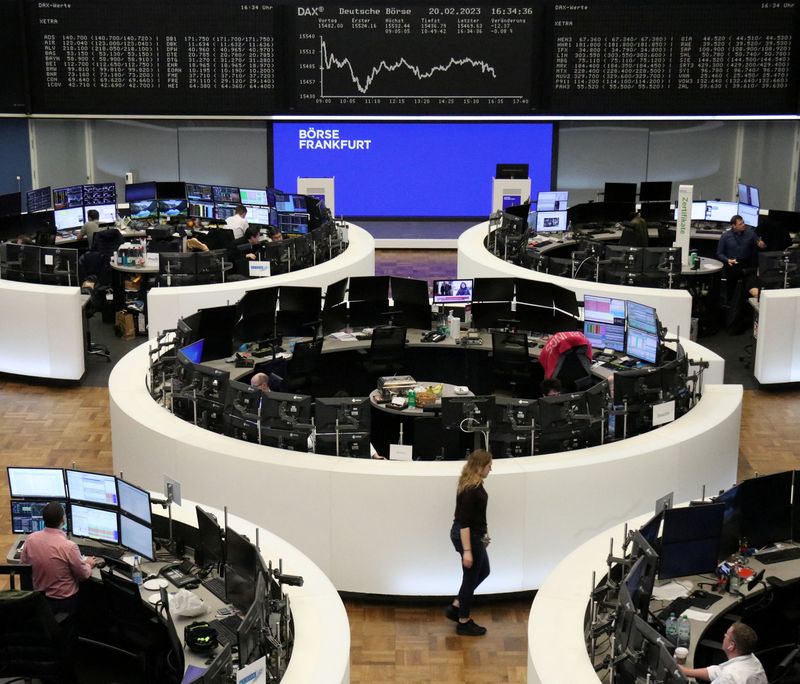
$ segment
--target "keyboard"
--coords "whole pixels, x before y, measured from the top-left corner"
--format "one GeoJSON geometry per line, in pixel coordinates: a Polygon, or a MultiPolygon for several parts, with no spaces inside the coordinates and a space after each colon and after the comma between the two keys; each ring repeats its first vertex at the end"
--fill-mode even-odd
{"type": "Polygon", "coordinates": [[[208,578],[202,581],[202,585],[220,600],[225,601],[226,599],[225,583],[224,578],[214,577],[212,578],[208,578]]]}
{"type": "Polygon", "coordinates": [[[238,615],[231,615],[220,619],[216,619],[209,622],[209,626],[213,628],[217,631],[217,636],[218,640],[223,646],[229,644],[232,646],[236,646],[238,642],[237,631],[242,622],[242,618],[238,615]]]}
{"type": "Polygon", "coordinates": [[[674,600],[658,612],[657,617],[662,620],[668,619],[671,613],[675,613],[676,617],[680,616],[687,610],[691,608],[706,609],[721,599],[723,597],[704,591],[702,596],[691,594],[685,597],[680,597],[674,600]]]}
{"type": "Polygon", "coordinates": [[[761,564],[770,564],[800,559],[800,547],[791,547],[776,551],[761,553],[754,556],[761,564]]]}
{"type": "Polygon", "coordinates": [[[103,547],[79,544],[78,547],[81,552],[84,556],[95,556],[109,558],[117,560],[122,559],[123,555],[130,552],[119,548],[111,547],[103,547]]]}

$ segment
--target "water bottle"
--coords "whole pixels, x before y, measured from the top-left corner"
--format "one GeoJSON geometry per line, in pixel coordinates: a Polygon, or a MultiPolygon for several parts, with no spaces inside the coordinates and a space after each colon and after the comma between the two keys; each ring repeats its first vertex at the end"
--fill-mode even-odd
{"type": "Polygon", "coordinates": [[[665,636],[673,645],[677,644],[678,638],[678,621],[674,612],[671,612],[670,615],[665,624],[665,636]]]}
{"type": "Polygon", "coordinates": [[[133,560],[132,580],[136,585],[141,586],[143,583],[143,578],[142,574],[141,561],[140,557],[136,555],[133,560]]]}
{"type": "Polygon", "coordinates": [[[689,620],[684,614],[680,619],[678,625],[677,646],[682,647],[689,648],[691,633],[691,628],[689,620]]]}
{"type": "Polygon", "coordinates": [[[407,393],[407,404],[409,408],[414,408],[416,405],[416,395],[414,390],[410,389],[407,393]]]}

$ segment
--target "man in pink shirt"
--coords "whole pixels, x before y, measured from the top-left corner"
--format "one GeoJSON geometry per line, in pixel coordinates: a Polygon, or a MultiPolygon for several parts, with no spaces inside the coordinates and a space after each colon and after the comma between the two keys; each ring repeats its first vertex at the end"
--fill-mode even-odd
{"type": "Polygon", "coordinates": [[[54,613],[67,613],[73,616],[77,610],[78,583],[89,577],[97,561],[94,557],[83,558],[77,545],[67,538],[66,534],[61,528],[65,518],[64,508],[57,502],[49,502],[42,511],[45,528],[32,534],[26,540],[20,557],[21,563],[32,565],[32,576],[34,589],[45,594],[54,613]]]}

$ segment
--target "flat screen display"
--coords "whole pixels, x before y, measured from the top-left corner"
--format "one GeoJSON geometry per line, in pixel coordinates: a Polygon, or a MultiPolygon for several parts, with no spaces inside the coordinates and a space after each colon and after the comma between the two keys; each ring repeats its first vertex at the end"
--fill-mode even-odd
{"type": "Polygon", "coordinates": [[[540,191],[537,197],[536,210],[548,212],[553,211],[566,211],[568,208],[568,191],[540,191]]]}
{"type": "Polygon", "coordinates": [[[437,304],[460,303],[469,304],[472,300],[472,295],[473,283],[472,279],[457,279],[453,280],[433,280],[433,303],[437,304]]]}
{"type": "MultiPolygon", "coordinates": [[[[707,204],[705,201],[692,201],[691,210],[690,221],[702,221],[706,220],[707,204]]],[[[679,217],[679,209],[676,207],[673,212],[673,217],[676,222],[679,217]]]]}
{"type": "Polygon", "coordinates": [[[67,469],[66,473],[69,496],[70,501],[77,501],[112,506],[116,506],[118,502],[116,479],[114,476],[96,473],[92,473],[67,469]]]}
{"type": "Polygon", "coordinates": [[[216,203],[228,203],[237,204],[241,202],[239,187],[216,185],[212,185],[213,198],[216,203]]]}
{"type": "Polygon", "coordinates": [[[71,230],[83,226],[84,222],[84,211],[83,207],[67,208],[54,211],[54,218],[56,227],[56,231],[62,231],[71,230]]]}
{"type": "Polygon", "coordinates": [[[634,328],[655,335],[658,331],[657,316],[655,308],[632,301],[627,301],[627,318],[629,327],[634,328]]]}
{"type": "Polygon", "coordinates": [[[218,220],[224,220],[234,215],[235,213],[236,205],[227,203],[218,203],[214,205],[214,218],[218,220]]]}
{"type": "Polygon", "coordinates": [[[158,208],[158,212],[161,217],[171,218],[186,217],[188,214],[188,207],[187,200],[179,199],[159,199],[157,202],[158,208]]]}
{"type": "Polygon", "coordinates": [[[129,211],[131,219],[142,220],[146,219],[157,218],[158,214],[158,207],[156,199],[146,200],[134,201],[129,203],[129,211]]]}
{"type": "Polygon", "coordinates": [[[118,478],[117,482],[119,498],[119,504],[121,512],[131,515],[147,524],[151,524],[151,505],[150,494],[146,491],[119,479],[118,478]]]}
{"type": "Polygon", "coordinates": [[[8,467],[8,478],[11,497],[27,497],[57,499],[66,499],[66,492],[63,468],[32,468],[8,467]]]}
{"type": "Polygon", "coordinates": [[[83,186],[77,185],[53,189],[53,206],[55,210],[79,207],[83,207],[83,186]]]}
{"type": "Polygon", "coordinates": [[[89,538],[99,541],[111,543],[119,543],[119,517],[116,511],[95,508],[73,503],[69,505],[71,528],[71,532],[73,536],[89,538]]]}
{"type": "Polygon", "coordinates": [[[51,186],[40,188],[26,192],[26,203],[28,213],[50,209],[52,203],[51,190],[51,186]]]}
{"type": "Polygon", "coordinates": [[[614,351],[623,352],[625,345],[625,330],[624,325],[617,325],[592,321],[584,321],[583,332],[586,337],[594,349],[613,349],[614,351]]]}
{"type": "Polygon", "coordinates": [[[88,219],[88,211],[93,210],[97,211],[99,215],[98,222],[101,223],[113,223],[116,221],[117,213],[117,208],[116,204],[109,204],[105,205],[85,206],[85,215],[88,219]]]}
{"type": "Polygon", "coordinates": [[[144,182],[142,183],[136,183],[125,185],[125,199],[128,203],[136,201],[156,199],[156,182],[144,182]]]}
{"type": "Polygon", "coordinates": [[[609,324],[624,325],[626,314],[626,301],[621,299],[601,297],[590,295],[584,295],[584,320],[609,324]]]}
{"type": "Polygon", "coordinates": [[[757,187],[741,183],[738,183],[738,199],[739,203],[756,207],[756,208],[760,207],[759,191],[757,187]]]}
{"type": "MultiPolygon", "coordinates": [[[[42,515],[42,511],[49,501],[43,500],[11,500],[11,530],[13,534],[30,534],[45,528],[45,524],[42,515]]],[[[66,501],[58,501],[62,506],[66,510],[66,501]]]]}
{"type": "Polygon", "coordinates": [[[153,533],[151,528],[124,514],[120,514],[120,544],[137,554],[149,560],[154,560],[153,541],[153,533]]]}
{"type": "Polygon", "coordinates": [[[188,213],[189,217],[212,219],[214,218],[214,213],[215,205],[211,202],[204,202],[189,200],[188,203],[188,213]]]}
{"type": "Polygon", "coordinates": [[[210,185],[191,183],[186,183],[186,189],[187,199],[196,201],[207,202],[214,202],[213,187],[210,185]]]}
{"type": "Polygon", "coordinates": [[[733,202],[706,201],[706,211],[705,220],[728,223],[733,215],[737,213],[738,207],[737,203],[733,202]]]}
{"type": "Polygon", "coordinates": [[[268,206],[268,202],[267,193],[265,188],[259,189],[240,188],[240,193],[241,203],[246,206],[255,205],[268,206]]]}
{"type": "Polygon", "coordinates": [[[648,363],[655,364],[657,359],[659,341],[657,335],[653,335],[634,328],[629,327],[626,338],[625,353],[630,356],[639,359],[648,363]]]}
{"type": "Polygon", "coordinates": [[[549,233],[562,232],[566,231],[568,222],[567,219],[567,211],[537,211],[536,216],[536,231],[539,233],[549,233]]]}
{"type": "Polygon", "coordinates": [[[499,150],[514,150],[514,157],[530,166],[532,194],[551,189],[553,126],[548,123],[386,123],[274,124],[275,186],[294,187],[297,177],[336,177],[336,211],[352,216],[442,216],[487,217],[491,212],[491,180],[495,170],[499,150]],[[308,145],[310,135],[318,136],[323,143],[327,135],[337,142],[336,147],[308,145]]]}
{"type": "Polygon", "coordinates": [[[275,209],[265,206],[251,206],[248,206],[246,218],[249,224],[278,226],[278,215],[275,209]]]}
{"type": "Polygon", "coordinates": [[[737,212],[742,218],[747,226],[754,227],[752,228],[758,227],[759,217],[759,211],[758,207],[739,203],[737,208],[737,212]]]}

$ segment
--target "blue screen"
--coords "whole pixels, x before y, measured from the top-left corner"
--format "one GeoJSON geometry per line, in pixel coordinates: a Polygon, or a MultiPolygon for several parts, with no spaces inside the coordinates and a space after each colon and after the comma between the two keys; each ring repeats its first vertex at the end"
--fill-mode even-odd
{"type": "Polygon", "coordinates": [[[492,182],[497,162],[513,159],[514,163],[527,163],[530,169],[531,195],[551,189],[553,125],[548,123],[353,123],[310,124],[274,123],[275,186],[288,190],[296,186],[297,177],[335,177],[335,213],[346,216],[446,216],[485,217],[491,213],[492,182]]]}

